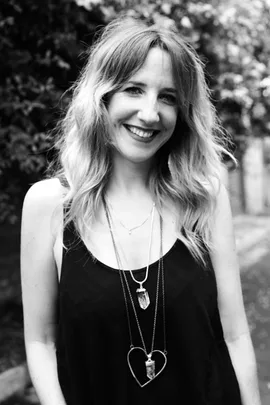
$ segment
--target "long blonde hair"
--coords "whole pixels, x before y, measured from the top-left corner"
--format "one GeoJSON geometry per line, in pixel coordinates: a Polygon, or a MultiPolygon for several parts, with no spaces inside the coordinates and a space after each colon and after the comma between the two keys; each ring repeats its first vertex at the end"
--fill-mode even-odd
{"type": "Polygon", "coordinates": [[[120,18],[107,25],[98,39],[89,51],[88,60],[73,88],[73,96],[66,114],[61,123],[61,128],[56,146],[59,151],[58,170],[54,173],[68,188],[63,202],[69,207],[65,220],[65,225],[73,221],[80,236],[84,239],[102,201],[102,197],[111,174],[112,162],[111,156],[112,144],[110,122],[106,106],[111,95],[124,84],[142,67],[150,49],[154,47],[158,47],[170,54],[177,93],[179,112],[176,127],[170,140],[159,150],[149,178],[149,187],[158,208],[170,200],[179,208],[179,222],[178,226],[179,236],[197,260],[204,262],[204,251],[211,248],[211,219],[214,212],[222,163],[221,158],[224,153],[229,154],[224,147],[224,136],[217,122],[215,112],[210,100],[209,91],[205,81],[202,63],[194,50],[178,33],[154,25],[150,26],[143,22],[132,18],[120,18]]]}

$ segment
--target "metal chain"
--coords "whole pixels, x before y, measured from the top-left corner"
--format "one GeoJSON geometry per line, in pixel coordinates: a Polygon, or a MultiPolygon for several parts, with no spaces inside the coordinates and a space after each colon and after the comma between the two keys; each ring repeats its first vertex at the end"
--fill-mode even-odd
{"type": "Polygon", "coordinates": [[[141,224],[131,228],[126,227],[116,214],[110,201],[107,196],[106,199],[109,204],[111,210],[114,214],[114,215],[123,228],[127,230],[129,233],[130,234],[136,229],[140,228],[141,227],[147,222],[151,215],[154,207],[155,205],[155,203],[153,203],[152,209],[147,217],[141,224]]]}
{"type": "Polygon", "coordinates": [[[124,286],[123,277],[120,270],[119,263],[120,257],[118,257],[118,253],[116,249],[115,242],[111,226],[111,222],[109,218],[109,215],[105,201],[104,199],[103,202],[105,209],[106,216],[113,244],[119,269],[119,273],[124,297],[125,304],[127,317],[128,321],[129,334],[130,338],[131,346],[133,346],[133,344],[131,328],[130,318],[128,306],[126,294],[124,286]]]}
{"type": "MultiPolygon", "coordinates": [[[[133,347],[133,343],[129,310],[128,307],[126,292],[125,291],[123,278],[124,278],[132,306],[138,329],[141,339],[143,347],[147,354],[145,343],[139,322],[137,313],[130,289],[126,276],[125,272],[122,267],[121,260],[116,244],[111,224],[111,220],[109,212],[105,201],[103,201],[107,220],[109,227],[112,240],[118,265],[120,278],[123,291],[126,309],[128,322],[129,331],[131,347],[133,347]]],[[[162,244],[163,246],[163,234],[162,219],[160,216],[160,256],[158,264],[158,273],[157,280],[156,297],[154,317],[152,338],[151,347],[151,354],[154,349],[154,344],[156,328],[157,313],[158,307],[159,292],[160,278],[161,273],[162,296],[163,310],[163,326],[164,348],[164,353],[167,354],[166,345],[166,333],[165,310],[165,295],[164,274],[163,251],[162,244]]]]}
{"type": "Polygon", "coordinates": [[[165,287],[164,272],[163,253],[162,244],[161,247],[161,275],[162,281],[161,279],[162,288],[163,314],[163,327],[164,345],[164,353],[166,356],[167,352],[167,349],[166,344],[167,340],[166,333],[166,320],[165,301],[165,287]]]}
{"type": "MultiPolygon", "coordinates": [[[[147,352],[144,340],[140,326],[135,306],[130,289],[126,276],[125,271],[121,271],[122,267],[121,261],[116,245],[114,236],[112,230],[111,223],[110,225],[110,230],[114,248],[116,257],[118,264],[120,277],[123,275],[126,285],[134,313],[134,314],[139,332],[144,350],[147,352]]],[[[131,333],[131,326],[129,312],[128,313],[129,329],[131,333]]],[[[126,302],[126,308],[128,308],[127,300],[126,299],[126,295],[124,295],[124,298],[126,302]]],[[[131,335],[131,348],[133,345],[132,332],[131,335]]],[[[109,217],[109,212],[107,218],[108,220],[109,217]]]]}
{"type": "MultiPolygon", "coordinates": [[[[150,236],[149,240],[148,257],[148,261],[147,263],[145,276],[143,280],[141,281],[136,280],[131,269],[128,269],[133,280],[135,282],[140,285],[140,287],[145,283],[148,278],[149,268],[150,257],[151,251],[152,240],[153,230],[153,226],[155,210],[155,203],[153,203],[153,206],[151,212],[150,211],[151,219],[150,236]]],[[[112,217],[110,213],[111,221],[112,223],[112,217]]],[[[105,197],[104,199],[105,203],[106,203],[105,197]]],[[[108,207],[107,203],[106,206],[107,207],[108,207]]],[[[111,205],[110,203],[109,205],[111,205]]]]}
{"type": "MultiPolygon", "coordinates": [[[[154,316],[153,329],[152,336],[151,349],[151,353],[152,353],[154,345],[156,326],[157,313],[158,305],[158,293],[159,287],[160,271],[161,265],[160,267],[160,262],[159,260],[158,267],[157,285],[156,294],[156,299],[154,316]]],[[[131,293],[128,282],[124,271],[123,273],[126,284],[129,294],[133,309],[138,328],[141,338],[143,346],[146,352],[147,352],[146,348],[141,329],[139,322],[137,313],[133,299],[131,293]]]]}

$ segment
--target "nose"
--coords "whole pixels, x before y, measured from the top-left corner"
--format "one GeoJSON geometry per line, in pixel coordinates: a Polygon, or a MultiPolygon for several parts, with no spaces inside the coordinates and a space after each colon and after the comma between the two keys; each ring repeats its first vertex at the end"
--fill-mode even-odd
{"type": "Polygon", "coordinates": [[[141,106],[137,114],[139,119],[149,125],[154,124],[160,121],[159,111],[158,108],[156,100],[150,99],[146,99],[148,100],[141,100],[141,106]]]}

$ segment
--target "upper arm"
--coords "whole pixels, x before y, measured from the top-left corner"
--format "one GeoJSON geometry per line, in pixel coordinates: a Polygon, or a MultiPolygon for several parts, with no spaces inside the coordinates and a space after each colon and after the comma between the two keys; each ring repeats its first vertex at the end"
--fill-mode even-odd
{"type": "Polygon", "coordinates": [[[225,187],[221,184],[217,199],[217,205],[214,217],[212,232],[212,237],[213,249],[210,254],[216,277],[218,293],[218,304],[225,340],[230,341],[236,339],[241,335],[249,332],[243,301],[239,267],[235,244],[233,225],[230,204],[227,191],[225,187]]]}
{"type": "Polygon", "coordinates": [[[56,318],[56,309],[58,282],[57,271],[53,253],[53,249],[56,233],[57,221],[60,217],[61,205],[59,204],[61,200],[63,192],[62,187],[57,179],[52,179],[36,183],[29,190],[25,197],[22,214],[21,237],[21,272],[25,338],[26,342],[36,340],[45,342],[54,341],[54,337],[56,318]]]}

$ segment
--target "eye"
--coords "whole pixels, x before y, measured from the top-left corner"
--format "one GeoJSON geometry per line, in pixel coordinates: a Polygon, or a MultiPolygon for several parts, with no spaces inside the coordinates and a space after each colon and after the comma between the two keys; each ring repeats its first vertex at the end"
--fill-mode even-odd
{"type": "Polygon", "coordinates": [[[138,95],[142,93],[142,89],[138,87],[134,86],[130,86],[132,87],[127,87],[124,91],[130,94],[134,95],[138,95]]]}
{"type": "Polygon", "coordinates": [[[162,94],[164,95],[160,95],[160,98],[166,102],[168,104],[172,105],[176,105],[177,101],[176,96],[175,96],[171,94],[162,94]]]}

